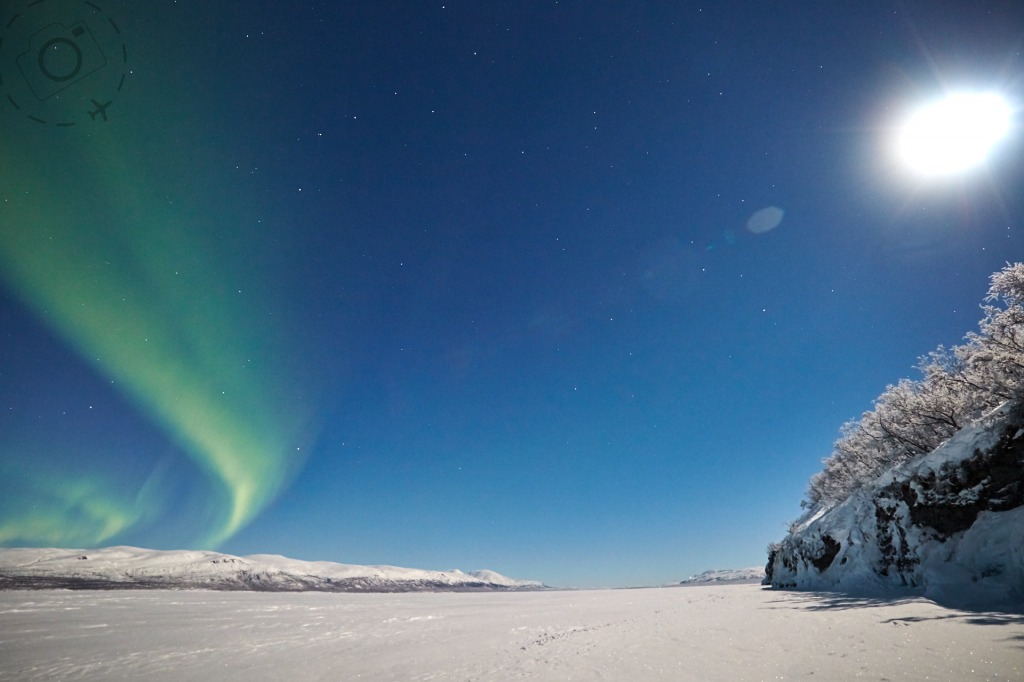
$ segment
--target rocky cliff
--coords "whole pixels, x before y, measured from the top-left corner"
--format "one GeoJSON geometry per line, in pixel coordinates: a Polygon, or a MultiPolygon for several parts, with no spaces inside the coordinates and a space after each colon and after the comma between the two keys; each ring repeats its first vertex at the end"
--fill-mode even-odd
{"type": "Polygon", "coordinates": [[[952,604],[976,604],[1017,609],[1024,606],[1024,403],[1007,403],[978,422],[958,432],[942,446],[889,471],[835,507],[812,509],[796,522],[783,542],[770,546],[765,583],[778,587],[854,591],[901,588],[952,604]]]}

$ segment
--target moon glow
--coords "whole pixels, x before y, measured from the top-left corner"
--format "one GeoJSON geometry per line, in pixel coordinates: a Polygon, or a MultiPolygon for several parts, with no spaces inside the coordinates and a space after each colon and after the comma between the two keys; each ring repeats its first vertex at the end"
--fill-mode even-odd
{"type": "Polygon", "coordinates": [[[1005,100],[994,92],[979,93],[956,93],[926,104],[911,113],[899,130],[897,140],[897,153],[902,162],[916,173],[927,176],[948,176],[967,171],[983,163],[994,148],[1010,131],[1011,109],[1005,100]]]}

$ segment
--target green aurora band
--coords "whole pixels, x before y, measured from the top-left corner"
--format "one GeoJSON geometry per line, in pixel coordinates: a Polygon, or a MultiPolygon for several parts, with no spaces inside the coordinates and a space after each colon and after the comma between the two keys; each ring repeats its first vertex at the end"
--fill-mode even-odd
{"type": "Polygon", "coordinates": [[[142,520],[144,512],[134,501],[126,500],[104,480],[80,474],[72,477],[49,474],[45,479],[34,476],[3,471],[6,480],[19,479],[35,503],[16,517],[0,519],[0,547],[30,538],[39,544],[58,547],[79,545],[85,540],[87,544],[102,544],[114,538],[142,520]]]}
{"type": "MultiPolygon", "coordinates": [[[[244,526],[281,491],[302,462],[302,442],[310,437],[309,388],[293,359],[282,307],[272,302],[276,273],[265,264],[262,272],[239,267],[272,238],[242,227],[236,213],[244,212],[244,198],[173,173],[190,164],[183,150],[159,162],[127,164],[123,159],[139,158],[131,146],[110,137],[82,136],[82,132],[46,129],[16,141],[0,137],[0,276],[27,306],[167,433],[209,476],[219,491],[216,516],[196,541],[203,547],[217,547],[244,526]]],[[[118,497],[104,482],[88,480],[84,471],[50,477],[46,485],[22,471],[13,475],[25,479],[19,487],[5,471],[5,483],[30,503],[0,519],[0,543],[100,544],[158,514],[150,507],[159,496],[118,497]]]]}

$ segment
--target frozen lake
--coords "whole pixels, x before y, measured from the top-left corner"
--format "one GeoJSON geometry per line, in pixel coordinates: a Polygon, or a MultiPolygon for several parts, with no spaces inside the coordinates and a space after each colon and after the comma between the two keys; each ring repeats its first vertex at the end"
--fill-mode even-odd
{"type": "Polygon", "coordinates": [[[0,591],[0,679],[265,680],[700,680],[849,679],[894,680],[1024,680],[1024,616],[949,610],[922,599],[881,602],[849,600],[824,595],[770,591],[756,585],[719,585],[636,590],[494,593],[329,594],[178,591],[0,591]]]}

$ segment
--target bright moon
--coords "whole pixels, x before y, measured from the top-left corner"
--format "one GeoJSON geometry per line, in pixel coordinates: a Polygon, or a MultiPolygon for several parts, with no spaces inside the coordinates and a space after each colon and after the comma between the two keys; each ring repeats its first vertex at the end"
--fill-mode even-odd
{"type": "Polygon", "coordinates": [[[930,176],[946,176],[969,170],[985,161],[993,148],[1010,130],[1011,110],[1006,101],[996,93],[956,93],[926,105],[912,113],[900,129],[897,141],[897,151],[902,161],[917,173],[930,176]]]}

